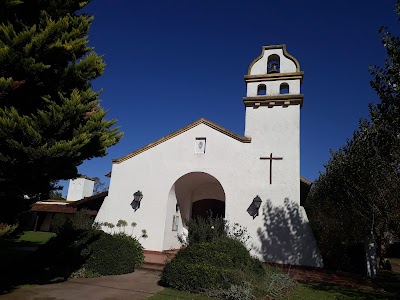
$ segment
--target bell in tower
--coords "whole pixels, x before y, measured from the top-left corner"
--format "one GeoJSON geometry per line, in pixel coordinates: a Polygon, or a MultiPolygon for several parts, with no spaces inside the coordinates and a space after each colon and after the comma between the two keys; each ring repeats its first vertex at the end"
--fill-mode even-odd
{"type": "Polygon", "coordinates": [[[276,73],[280,73],[280,57],[277,55],[273,54],[268,57],[268,68],[267,73],[269,74],[276,73]]]}
{"type": "Polygon", "coordinates": [[[304,73],[300,70],[300,66],[296,58],[287,53],[285,45],[263,46],[261,55],[256,58],[249,66],[247,75],[244,76],[247,90],[246,95],[243,99],[247,110],[252,114],[254,108],[264,106],[266,110],[276,106],[281,106],[285,108],[295,105],[301,107],[303,102],[303,96],[300,89],[304,73]]]}
{"type": "Polygon", "coordinates": [[[278,73],[280,72],[279,67],[279,63],[277,62],[272,62],[269,67],[269,72],[267,73],[278,73]]]}

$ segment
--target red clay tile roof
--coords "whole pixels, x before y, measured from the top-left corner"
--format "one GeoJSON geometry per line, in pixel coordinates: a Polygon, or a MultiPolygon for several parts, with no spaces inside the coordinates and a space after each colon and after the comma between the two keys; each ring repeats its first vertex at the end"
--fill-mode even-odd
{"type": "Polygon", "coordinates": [[[32,205],[31,211],[42,212],[64,213],[76,213],[77,211],[77,209],[73,207],[71,207],[67,205],[47,204],[38,204],[36,203],[32,205]]]}
{"type": "MultiPolygon", "coordinates": [[[[36,203],[32,205],[31,211],[38,212],[58,213],[62,213],[73,214],[77,212],[77,208],[68,206],[67,205],[47,204],[36,204],[36,203]]],[[[79,210],[81,211],[88,215],[97,215],[97,211],[93,210],[83,209],[79,210]]]]}
{"type": "Polygon", "coordinates": [[[83,199],[75,201],[69,201],[71,202],[66,205],[74,207],[93,201],[101,198],[105,198],[108,194],[108,190],[88,197],[84,197],[83,199]]]}
{"type": "Polygon", "coordinates": [[[38,203],[34,203],[31,208],[31,211],[39,212],[60,213],[72,213],[70,214],[76,213],[81,206],[81,210],[90,215],[96,215],[98,210],[102,203],[104,199],[108,194],[108,190],[94,195],[89,197],[86,197],[80,200],[74,201],[70,201],[62,200],[58,201],[52,200],[47,200],[43,202],[53,203],[54,204],[38,203]],[[57,204],[53,202],[60,202],[64,204],[57,204]],[[93,209],[88,209],[88,207],[91,208],[93,209]]]}

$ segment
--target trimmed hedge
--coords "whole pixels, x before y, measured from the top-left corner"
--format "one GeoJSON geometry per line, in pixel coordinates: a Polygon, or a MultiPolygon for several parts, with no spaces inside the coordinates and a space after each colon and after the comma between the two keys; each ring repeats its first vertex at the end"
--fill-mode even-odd
{"type": "Polygon", "coordinates": [[[52,278],[61,276],[65,278],[70,277],[71,273],[80,268],[86,260],[86,257],[82,255],[82,251],[87,248],[103,234],[103,232],[97,230],[79,231],[74,231],[66,231],[52,238],[35,252],[33,260],[36,265],[36,269],[40,276],[38,277],[52,278]]]}
{"type": "Polygon", "coordinates": [[[51,225],[52,232],[54,232],[58,235],[61,234],[65,234],[69,231],[77,231],[88,230],[92,229],[93,220],[92,216],[88,215],[82,210],[71,216],[62,213],[58,213],[53,217],[51,225]]]}
{"type": "Polygon", "coordinates": [[[90,272],[96,273],[102,275],[115,275],[133,272],[135,268],[143,263],[144,258],[142,245],[137,240],[125,234],[122,233],[114,235],[104,234],[87,249],[82,254],[90,253],[83,267],[90,272]]]}
{"type": "Polygon", "coordinates": [[[161,277],[161,283],[170,287],[181,290],[186,290],[196,292],[203,292],[207,290],[219,288],[225,289],[230,287],[233,283],[239,285],[245,281],[246,273],[259,274],[263,274],[264,268],[259,262],[251,257],[248,251],[241,242],[228,238],[222,238],[222,239],[207,243],[195,243],[178,252],[175,258],[170,262],[166,264],[161,277]]]}
{"type": "Polygon", "coordinates": [[[240,275],[235,269],[223,269],[223,268],[207,264],[191,264],[184,261],[176,260],[165,266],[161,279],[161,283],[167,283],[168,286],[179,290],[185,290],[195,292],[204,292],[211,289],[220,288],[224,289],[229,287],[231,284],[240,283],[240,275]]]}
{"type": "Polygon", "coordinates": [[[47,277],[55,277],[62,276],[66,278],[70,277],[72,273],[78,273],[84,276],[103,275],[118,275],[133,272],[135,268],[143,262],[143,248],[137,240],[127,235],[123,234],[111,235],[100,230],[91,229],[89,230],[79,230],[67,231],[53,238],[38,251],[36,258],[39,270],[43,270],[47,273],[47,277]]]}
{"type": "Polygon", "coordinates": [[[294,281],[286,275],[272,268],[267,266],[258,260],[250,256],[249,252],[241,242],[227,237],[210,242],[204,243],[194,243],[183,249],[178,252],[174,259],[166,264],[162,273],[160,283],[165,286],[180,290],[201,293],[214,297],[229,299],[251,299],[268,296],[273,297],[277,297],[295,285],[294,281]]]}
{"type": "Polygon", "coordinates": [[[222,268],[236,268],[241,269],[250,267],[252,263],[252,259],[247,249],[239,241],[228,238],[223,238],[213,242],[192,244],[192,245],[178,252],[175,259],[198,264],[208,264],[218,266],[222,268]]]}

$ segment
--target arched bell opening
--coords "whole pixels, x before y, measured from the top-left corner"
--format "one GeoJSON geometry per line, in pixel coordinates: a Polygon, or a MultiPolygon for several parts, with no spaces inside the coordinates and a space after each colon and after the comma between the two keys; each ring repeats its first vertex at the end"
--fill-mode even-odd
{"type": "Polygon", "coordinates": [[[267,68],[267,73],[270,74],[276,73],[280,73],[280,59],[279,55],[273,54],[268,57],[267,68]]]}

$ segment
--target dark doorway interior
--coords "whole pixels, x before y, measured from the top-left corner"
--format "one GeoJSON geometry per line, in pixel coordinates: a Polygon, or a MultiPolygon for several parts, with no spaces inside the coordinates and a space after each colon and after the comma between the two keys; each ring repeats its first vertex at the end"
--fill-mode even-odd
{"type": "Polygon", "coordinates": [[[213,217],[225,217],[225,202],[214,199],[202,199],[204,200],[199,200],[193,203],[192,208],[192,218],[197,217],[207,218],[210,214],[211,213],[213,217]]]}

